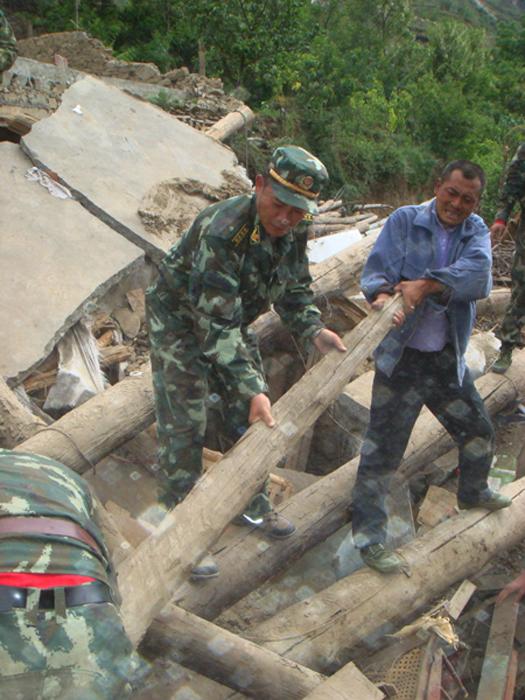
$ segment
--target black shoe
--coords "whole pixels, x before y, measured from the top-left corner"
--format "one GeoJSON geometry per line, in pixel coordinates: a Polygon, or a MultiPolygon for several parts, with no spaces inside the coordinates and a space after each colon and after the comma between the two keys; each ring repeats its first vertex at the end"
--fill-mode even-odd
{"type": "Polygon", "coordinates": [[[486,489],[473,499],[466,501],[462,500],[458,497],[457,501],[459,509],[464,510],[478,508],[482,508],[491,511],[496,511],[508,507],[512,504],[512,499],[502,494],[489,489],[486,489]]]}
{"type": "Polygon", "coordinates": [[[244,513],[237,517],[233,522],[237,524],[250,526],[261,530],[270,537],[277,539],[284,539],[292,535],[296,529],[293,523],[278,512],[272,510],[259,517],[252,517],[244,513]]]}
{"type": "Polygon", "coordinates": [[[217,577],[219,574],[219,567],[210,553],[207,553],[192,569],[190,578],[193,580],[204,580],[217,577]]]}

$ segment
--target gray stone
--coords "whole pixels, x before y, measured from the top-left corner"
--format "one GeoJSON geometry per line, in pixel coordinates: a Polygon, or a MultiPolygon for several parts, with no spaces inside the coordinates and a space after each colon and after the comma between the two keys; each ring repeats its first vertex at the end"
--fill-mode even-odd
{"type": "Polygon", "coordinates": [[[109,228],[72,199],[58,199],[36,182],[27,181],[25,175],[32,164],[15,144],[1,143],[0,149],[0,278],[4,287],[0,309],[0,375],[19,381],[44,357],[50,352],[56,343],[77,320],[94,309],[99,299],[124,278],[144,265],[143,252],[109,228]]]}
{"type": "Polygon", "coordinates": [[[142,198],[154,184],[172,177],[191,178],[213,187],[220,187],[223,181],[222,171],[232,171],[241,176],[243,172],[230,149],[188,126],[153,105],[142,102],[92,77],[87,77],[75,83],[63,94],[61,107],[49,118],[37,123],[22,141],[22,147],[34,162],[55,172],[82,204],[109,225],[145,250],[154,258],[160,257],[170,246],[170,239],[146,231],[137,212],[142,198]]]}

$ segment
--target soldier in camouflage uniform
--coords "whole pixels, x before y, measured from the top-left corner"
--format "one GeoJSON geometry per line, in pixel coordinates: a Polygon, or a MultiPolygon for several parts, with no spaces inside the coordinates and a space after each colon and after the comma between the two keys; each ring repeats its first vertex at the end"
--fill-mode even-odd
{"type": "MultiPolygon", "coordinates": [[[[335,333],[323,327],[317,307],[313,304],[306,252],[305,214],[316,212],[316,198],[328,175],[323,163],[303,149],[289,145],[275,150],[266,175],[257,175],[254,195],[237,196],[209,207],[199,214],[189,229],[162,261],[158,281],[146,292],[159,446],[159,464],[167,482],[167,489],[172,504],[181,502],[201,474],[207,404],[219,405],[230,445],[236,441],[251,423],[262,419],[270,428],[274,425],[262,364],[255,337],[248,325],[272,305],[288,328],[303,342],[312,341],[323,353],[334,347],[344,351],[342,341],[335,333]]],[[[254,497],[242,517],[247,524],[261,527],[272,537],[290,536],[295,529],[290,522],[274,513],[264,490],[254,497]]],[[[206,577],[218,574],[215,564],[208,557],[205,563],[193,570],[194,577],[206,577]]]]}
{"type": "Polygon", "coordinates": [[[54,460],[42,456],[0,449],[0,697],[12,700],[119,700],[129,695],[131,682],[144,672],[145,665],[134,652],[124,631],[114,599],[116,593],[109,557],[100,531],[94,521],[96,503],[90,493],[86,483],[76,474],[54,460]]]}
{"type": "Polygon", "coordinates": [[[503,374],[509,367],[512,360],[512,352],[514,348],[523,346],[521,330],[525,322],[525,142],[518,147],[510,165],[500,195],[500,209],[491,228],[491,232],[494,242],[500,240],[515,204],[519,201],[521,208],[521,217],[516,233],[516,246],[512,270],[511,299],[498,335],[501,341],[500,355],[492,367],[492,371],[503,374]]]}
{"type": "Polygon", "coordinates": [[[0,10],[0,74],[4,71],[9,69],[16,59],[17,53],[15,37],[10,26],[1,9],[0,10]]]}

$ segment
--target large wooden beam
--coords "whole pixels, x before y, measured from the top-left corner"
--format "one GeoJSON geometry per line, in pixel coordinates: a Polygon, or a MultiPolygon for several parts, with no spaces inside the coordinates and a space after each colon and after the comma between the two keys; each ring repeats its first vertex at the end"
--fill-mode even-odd
{"type": "Polygon", "coordinates": [[[41,454],[53,458],[81,474],[154,422],[153,392],[151,382],[151,370],[147,365],[142,376],[128,378],[92,398],[65,415],[50,426],[44,428],[16,447],[19,451],[41,454]]]}
{"type": "Polygon", "coordinates": [[[324,676],[298,664],[292,664],[278,655],[173,605],[168,605],[152,624],[156,634],[146,638],[140,649],[149,658],[165,656],[172,657],[175,650],[177,659],[182,665],[209,677],[218,682],[253,697],[264,699],[275,698],[282,700],[299,700],[324,681],[324,676]]]}
{"type": "MultiPolygon", "coordinates": [[[[201,587],[185,582],[176,591],[174,601],[182,607],[208,619],[212,619],[280,571],[304,552],[325,539],[349,520],[348,510],[359,459],[355,458],[290,498],[279,510],[296,524],[297,530],[292,538],[272,544],[260,538],[260,547],[254,542],[260,535],[242,533],[215,555],[222,574],[201,587]]],[[[410,442],[399,470],[399,480],[405,480],[432,464],[435,459],[450,450],[455,443],[428,410],[424,410],[417,422],[410,442]]],[[[514,352],[513,363],[505,375],[488,374],[477,380],[476,385],[490,413],[496,413],[525,393],[525,351],[514,352]]]]}
{"type": "Polygon", "coordinates": [[[349,661],[353,647],[378,629],[395,626],[437,597],[456,582],[476,572],[500,552],[515,545],[525,537],[525,478],[504,487],[503,491],[514,499],[511,508],[492,513],[479,509],[464,512],[444,522],[399,550],[406,562],[409,574],[382,575],[366,567],[306,600],[292,606],[253,628],[244,636],[292,660],[322,672],[349,661]]]}
{"type": "Polygon", "coordinates": [[[37,430],[45,425],[43,421],[35,416],[21,404],[21,403],[1,376],[0,379],[0,447],[11,449],[25,440],[37,430]]]}
{"type": "Polygon", "coordinates": [[[184,500],[164,520],[156,533],[143,542],[119,567],[119,585],[123,599],[122,614],[125,626],[131,639],[136,642],[140,639],[155,616],[168,601],[188,575],[192,566],[217,538],[221,531],[244,506],[254,492],[261,487],[270,471],[342,390],[355,371],[391,328],[393,313],[402,306],[401,298],[393,298],[382,311],[371,314],[343,338],[349,351],[345,353],[331,352],[298,381],[274,406],[276,428],[270,429],[259,423],[252,426],[215,468],[203,476],[184,500]],[[137,578],[141,583],[140,588],[136,586],[137,578]]]}

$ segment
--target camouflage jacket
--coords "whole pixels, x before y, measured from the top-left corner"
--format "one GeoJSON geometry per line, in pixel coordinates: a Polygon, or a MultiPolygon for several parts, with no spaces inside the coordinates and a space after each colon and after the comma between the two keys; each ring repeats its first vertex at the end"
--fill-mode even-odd
{"type": "Polygon", "coordinates": [[[0,73],[10,68],[16,59],[17,53],[15,37],[11,28],[4,14],[0,9],[0,73]]]}
{"type": "Polygon", "coordinates": [[[0,449],[0,517],[19,515],[58,517],[71,520],[90,533],[100,546],[102,555],[98,556],[82,541],[57,535],[29,535],[0,534],[0,572],[14,571],[32,573],[76,574],[93,577],[110,584],[111,569],[108,554],[100,531],[94,520],[95,508],[98,504],[93,499],[86,483],[81,477],[54,460],[43,456],[0,449]]]}
{"type": "Polygon", "coordinates": [[[246,333],[248,325],[273,305],[286,326],[303,342],[321,328],[320,313],[314,304],[306,251],[307,231],[302,223],[282,238],[272,239],[264,230],[257,216],[255,195],[240,195],[211,206],[199,214],[180,242],[173,247],[161,263],[159,280],[153,293],[169,315],[180,317],[185,314],[192,319],[192,329],[205,356],[228,373],[252,395],[266,390],[266,384],[248,351],[246,333]]]}
{"type": "Polygon", "coordinates": [[[520,203],[522,210],[525,210],[525,143],[522,143],[518,148],[509,166],[499,197],[499,209],[495,218],[496,220],[507,221],[516,202],[520,203]]]}

